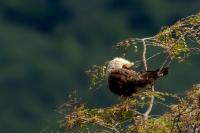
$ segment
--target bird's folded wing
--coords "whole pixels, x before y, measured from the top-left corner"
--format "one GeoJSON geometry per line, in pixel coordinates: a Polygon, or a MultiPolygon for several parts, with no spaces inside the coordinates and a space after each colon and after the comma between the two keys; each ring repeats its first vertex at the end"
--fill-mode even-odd
{"type": "Polygon", "coordinates": [[[136,72],[132,70],[123,69],[124,68],[115,70],[112,71],[110,76],[114,77],[115,79],[119,79],[125,82],[136,82],[141,83],[145,82],[144,79],[143,74],[139,73],[140,72],[136,72]]]}
{"type": "Polygon", "coordinates": [[[157,78],[157,72],[155,71],[150,71],[136,72],[132,70],[122,69],[116,69],[118,70],[114,70],[112,73],[112,74],[114,77],[126,82],[131,83],[137,86],[137,85],[141,86],[145,86],[147,84],[152,84],[157,78]]]}

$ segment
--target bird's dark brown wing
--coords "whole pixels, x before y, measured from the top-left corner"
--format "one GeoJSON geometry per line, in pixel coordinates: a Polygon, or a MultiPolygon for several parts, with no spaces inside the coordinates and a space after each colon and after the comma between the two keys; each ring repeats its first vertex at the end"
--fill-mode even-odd
{"type": "MultiPolygon", "coordinates": [[[[120,96],[130,97],[134,92],[135,94],[137,90],[135,89],[140,88],[145,87],[145,86],[154,84],[155,80],[159,78],[158,71],[160,70],[150,71],[136,72],[132,70],[125,69],[121,68],[123,69],[118,69],[111,71],[111,72],[108,78],[108,86],[111,91],[116,94],[120,96]]],[[[161,70],[161,74],[166,75],[168,70],[169,69],[164,68],[164,70],[161,70]]]]}
{"type": "Polygon", "coordinates": [[[136,92],[136,87],[144,87],[146,85],[146,81],[144,81],[141,73],[138,73],[134,71],[125,69],[116,69],[118,70],[113,70],[110,74],[108,78],[108,86],[112,92],[120,96],[122,95],[126,97],[131,95],[136,92]]]}

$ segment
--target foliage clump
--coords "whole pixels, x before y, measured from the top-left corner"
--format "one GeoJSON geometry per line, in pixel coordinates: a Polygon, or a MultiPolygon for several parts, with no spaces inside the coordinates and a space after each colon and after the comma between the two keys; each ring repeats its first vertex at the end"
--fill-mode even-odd
{"type": "Polygon", "coordinates": [[[200,132],[200,86],[198,85],[192,87],[192,89],[186,93],[186,98],[178,98],[178,104],[170,106],[170,111],[165,113],[164,116],[167,120],[172,122],[172,125],[171,132],[186,132],[190,133],[195,132],[193,133],[200,132]]]}
{"type": "MultiPolygon", "coordinates": [[[[120,103],[104,108],[88,108],[87,105],[82,102],[76,97],[75,93],[69,96],[69,100],[58,109],[59,113],[62,114],[63,119],[61,122],[62,127],[67,132],[105,132],[110,133],[114,132],[118,133],[122,132],[151,133],[175,133],[184,132],[195,133],[200,132],[200,85],[196,85],[183,96],[155,91],[153,86],[151,91],[140,92],[134,95],[130,98],[121,99],[120,103]],[[161,108],[156,105],[163,106],[167,110],[163,114],[155,115],[150,114],[150,113],[154,104],[156,108],[161,108]],[[166,105],[166,98],[174,99],[175,104],[166,105]],[[146,108],[148,109],[144,114],[140,112],[146,108]]],[[[161,53],[165,53],[167,57],[161,65],[160,69],[166,66],[168,67],[171,61],[175,59],[182,61],[186,58],[194,53],[200,53],[200,13],[182,19],[173,25],[172,26],[163,28],[158,34],[152,37],[144,38],[131,38],[121,42],[114,46],[116,48],[123,48],[124,51],[131,46],[134,46],[136,50],[138,45],[143,44],[143,50],[141,62],[143,63],[145,72],[148,70],[148,61],[161,53]],[[162,48],[162,51],[147,58],[146,55],[147,47],[156,46],[162,48]]],[[[105,65],[98,66],[94,65],[91,69],[87,71],[91,81],[90,86],[95,87],[105,81],[106,69],[105,65]]]]}
{"type": "Polygon", "coordinates": [[[190,56],[195,53],[199,53],[200,51],[199,44],[200,46],[200,13],[197,13],[197,14],[189,16],[178,21],[173,25],[168,27],[166,26],[161,29],[159,33],[151,37],[145,38],[131,38],[120,42],[115,46],[113,47],[126,49],[129,47],[134,45],[135,46],[142,42],[143,43],[144,43],[148,46],[155,46],[163,48],[163,53],[167,53],[171,58],[172,59],[177,59],[180,61],[182,61],[190,56]],[[191,44],[196,44],[193,46],[189,45],[191,44]]]}
{"type": "Polygon", "coordinates": [[[181,54],[184,54],[184,56],[193,49],[193,50],[196,48],[191,48],[188,46],[187,39],[189,39],[188,41],[196,42],[196,43],[200,44],[200,13],[195,14],[197,15],[193,15],[186,18],[184,18],[177,22],[173,25],[169,27],[164,27],[155,37],[155,42],[160,46],[164,48],[169,53],[171,57],[180,57],[181,54]]]}
{"type": "Polygon", "coordinates": [[[181,132],[200,131],[200,86],[194,86],[191,90],[187,92],[185,98],[166,93],[156,92],[143,92],[136,94],[131,98],[125,99],[119,103],[106,108],[88,108],[84,103],[78,102],[76,97],[70,97],[70,100],[63,105],[59,110],[63,117],[62,125],[64,125],[65,131],[68,132],[114,132],[118,133],[121,132],[135,132],[142,133],[147,132],[152,133],[157,132],[164,133],[173,132],[171,133],[181,132]],[[148,103],[147,99],[151,97],[153,94],[157,98],[156,105],[164,105],[169,110],[162,115],[150,115],[148,120],[144,119],[143,114],[137,111],[139,109],[145,107],[148,103]],[[166,96],[177,100],[177,104],[168,105],[164,104],[166,96]]]}
{"type": "Polygon", "coordinates": [[[91,69],[87,70],[86,73],[90,79],[89,78],[90,84],[90,89],[91,89],[97,86],[97,85],[101,85],[102,82],[105,81],[106,67],[105,65],[97,66],[99,65],[93,65],[91,69]]]}

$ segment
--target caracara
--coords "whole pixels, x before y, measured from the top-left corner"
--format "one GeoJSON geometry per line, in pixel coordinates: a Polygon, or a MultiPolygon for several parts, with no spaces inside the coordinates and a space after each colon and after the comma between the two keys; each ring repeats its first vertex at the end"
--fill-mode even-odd
{"type": "Polygon", "coordinates": [[[163,68],[162,70],[158,69],[153,71],[143,71],[137,72],[132,70],[131,68],[134,64],[134,63],[122,58],[117,57],[112,60],[108,62],[106,73],[106,76],[108,84],[109,89],[115,94],[120,95],[118,96],[128,97],[132,96],[132,94],[137,92],[141,90],[150,89],[157,79],[167,74],[168,74],[168,68],[163,68]]]}

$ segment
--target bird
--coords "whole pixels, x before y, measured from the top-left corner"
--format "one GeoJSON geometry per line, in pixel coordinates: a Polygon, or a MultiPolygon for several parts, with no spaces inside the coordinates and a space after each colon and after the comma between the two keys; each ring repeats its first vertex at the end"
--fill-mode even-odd
{"type": "Polygon", "coordinates": [[[110,90],[110,91],[119,96],[127,97],[131,97],[133,94],[144,90],[151,89],[151,88],[155,83],[156,80],[168,74],[168,69],[169,68],[165,67],[161,69],[158,69],[150,71],[140,71],[138,72],[133,70],[132,67],[134,66],[134,62],[132,62],[126,59],[119,57],[115,57],[115,58],[107,62],[106,75],[106,76],[108,87],[110,90]]]}

